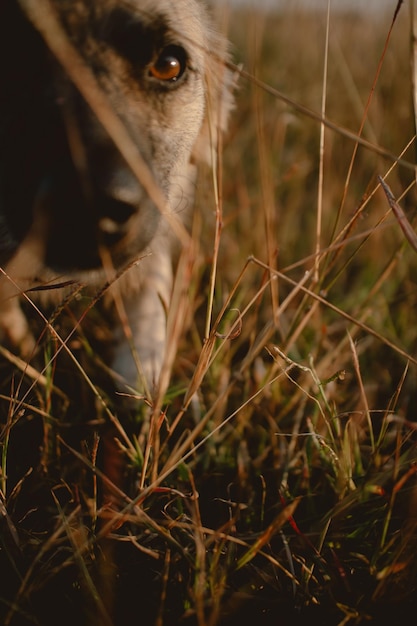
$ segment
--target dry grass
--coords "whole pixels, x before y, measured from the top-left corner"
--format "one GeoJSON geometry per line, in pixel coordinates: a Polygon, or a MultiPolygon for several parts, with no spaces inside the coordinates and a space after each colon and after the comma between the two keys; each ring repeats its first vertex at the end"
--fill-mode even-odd
{"type": "Polygon", "coordinates": [[[229,22],[236,60],[243,63],[234,118],[222,152],[222,173],[216,178],[217,197],[209,173],[201,172],[192,241],[181,256],[169,325],[171,340],[161,395],[149,406],[127,411],[97,346],[111,343],[111,329],[96,303],[77,294],[55,314],[52,331],[27,303],[40,336],[40,351],[30,368],[1,350],[2,496],[0,619],[5,626],[86,624],[227,625],[256,620],[257,624],[357,624],[371,620],[379,625],[403,619],[416,607],[417,488],[416,477],[416,252],[413,238],[415,218],[414,123],[411,90],[408,12],[402,7],[390,33],[392,14],[361,17],[331,13],[327,29],[325,14],[311,15],[290,9],[274,17],[242,11],[229,22]],[[114,481],[120,471],[115,450],[129,468],[123,489],[114,481]],[[351,140],[360,133],[364,145],[351,140]],[[323,112],[330,124],[319,123],[323,112]]]}

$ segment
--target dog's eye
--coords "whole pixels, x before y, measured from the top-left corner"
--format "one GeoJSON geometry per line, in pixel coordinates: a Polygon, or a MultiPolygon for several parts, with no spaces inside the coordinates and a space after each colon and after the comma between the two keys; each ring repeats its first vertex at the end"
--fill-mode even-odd
{"type": "Polygon", "coordinates": [[[186,62],[187,62],[185,50],[178,46],[171,45],[163,49],[154,63],[149,67],[149,73],[152,78],[165,82],[175,82],[182,76],[186,68],[186,62]]]}

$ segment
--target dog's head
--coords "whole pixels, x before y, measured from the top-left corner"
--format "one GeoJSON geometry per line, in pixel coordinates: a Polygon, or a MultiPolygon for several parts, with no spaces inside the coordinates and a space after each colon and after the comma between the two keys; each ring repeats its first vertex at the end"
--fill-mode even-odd
{"type": "MultiPolygon", "coordinates": [[[[222,60],[226,56],[224,41],[215,34],[200,1],[190,0],[22,0],[20,10],[15,0],[1,4],[0,13],[0,261],[7,259],[26,238],[36,238],[43,265],[60,271],[71,272],[101,267],[104,247],[116,267],[131,260],[151,242],[163,210],[181,211],[188,200],[193,158],[210,152],[209,141],[214,141],[223,116],[218,102],[226,93],[222,60]],[[136,170],[132,146],[153,182],[145,182],[136,170]]],[[[230,108],[229,96],[224,99],[223,110],[230,108]]]]}

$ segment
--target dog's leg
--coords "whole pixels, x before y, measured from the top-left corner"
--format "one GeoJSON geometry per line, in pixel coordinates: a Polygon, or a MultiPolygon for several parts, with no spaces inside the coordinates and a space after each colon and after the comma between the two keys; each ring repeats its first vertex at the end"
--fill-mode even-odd
{"type": "Polygon", "coordinates": [[[168,242],[158,238],[158,245],[152,247],[154,252],[129,271],[129,284],[135,283],[140,285],[139,291],[135,285],[127,289],[123,286],[123,300],[128,326],[118,338],[113,361],[113,370],[121,375],[127,384],[140,393],[146,392],[151,393],[156,389],[165,354],[166,334],[166,313],[171,294],[173,277],[171,256],[168,242]]]}
{"type": "Polygon", "coordinates": [[[40,266],[39,245],[32,236],[28,236],[2,272],[0,279],[0,332],[12,346],[18,349],[22,357],[29,358],[34,352],[36,345],[35,339],[32,334],[26,317],[20,307],[19,298],[21,291],[19,284],[22,276],[27,285],[28,272],[36,274],[40,266]]]}
{"type": "Polygon", "coordinates": [[[8,343],[18,349],[21,356],[26,357],[30,357],[35,349],[35,340],[30,330],[26,317],[23,312],[18,301],[17,297],[10,298],[7,294],[7,290],[0,288],[0,297],[2,301],[0,305],[0,328],[8,343]]]}

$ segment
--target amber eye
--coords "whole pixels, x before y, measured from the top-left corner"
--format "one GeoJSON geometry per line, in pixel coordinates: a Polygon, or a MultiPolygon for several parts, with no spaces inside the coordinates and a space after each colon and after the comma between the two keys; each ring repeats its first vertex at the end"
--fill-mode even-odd
{"type": "Polygon", "coordinates": [[[167,46],[161,53],[153,65],[149,68],[149,72],[152,77],[160,81],[169,82],[175,82],[181,77],[185,70],[186,66],[186,54],[184,50],[177,46],[167,46]]]}

